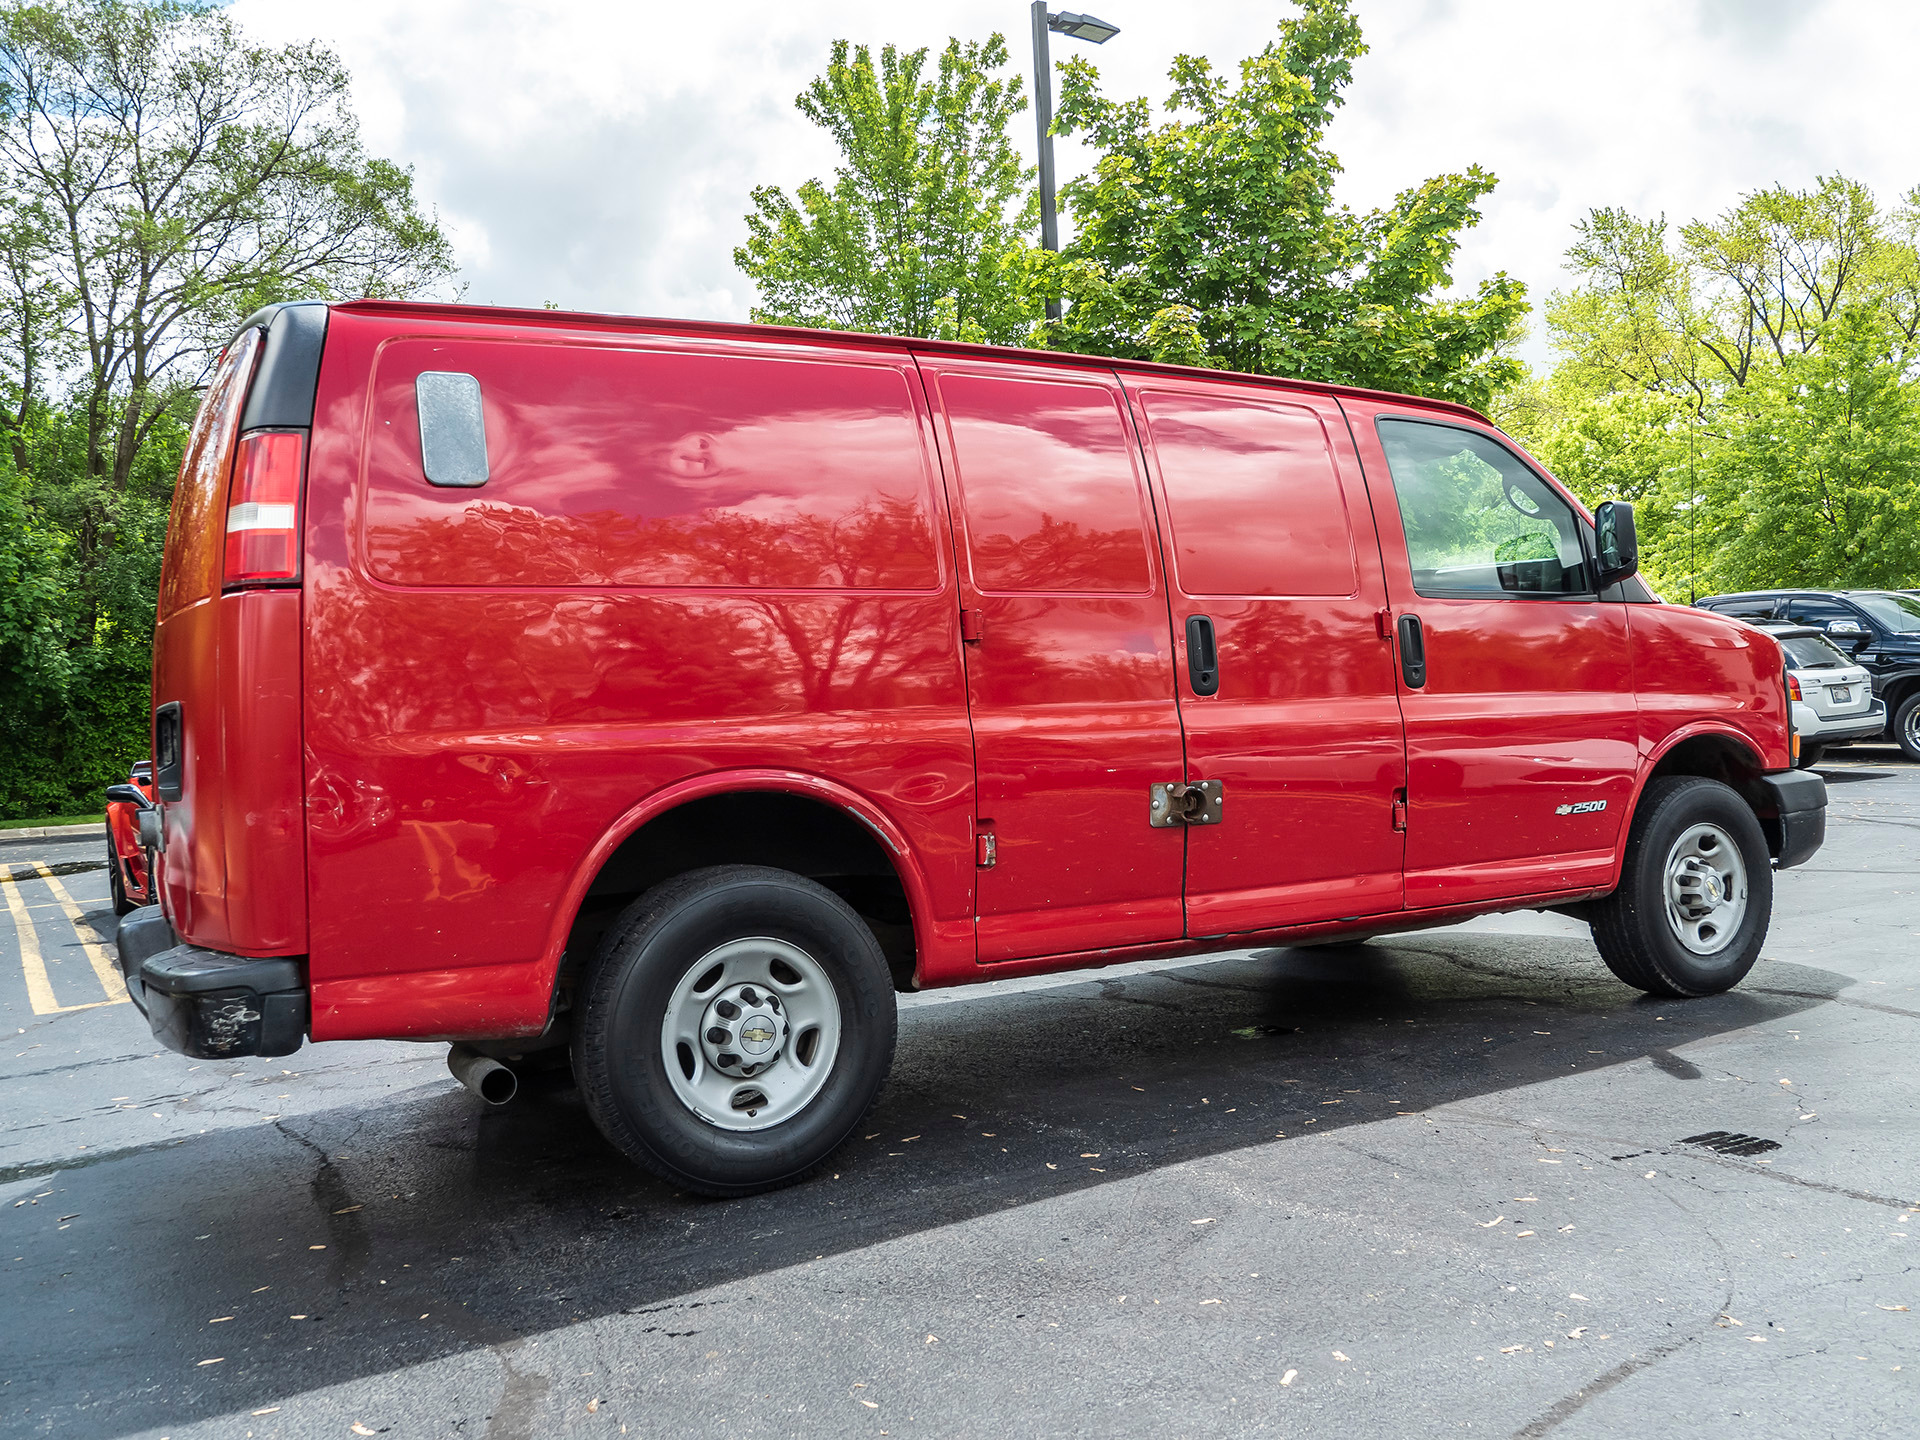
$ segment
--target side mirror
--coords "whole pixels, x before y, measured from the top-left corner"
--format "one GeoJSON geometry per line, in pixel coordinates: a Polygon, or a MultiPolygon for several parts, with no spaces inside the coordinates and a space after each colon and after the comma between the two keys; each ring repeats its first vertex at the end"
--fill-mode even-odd
{"type": "Polygon", "coordinates": [[[1844,644],[1858,646],[1866,640],[1868,633],[1857,621],[1849,619],[1841,619],[1828,622],[1824,632],[1828,638],[1844,644]]]}
{"type": "Polygon", "coordinates": [[[1603,590],[1636,574],[1638,567],[1637,542],[1633,506],[1628,502],[1608,501],[1602,503],[1595,512],[1595,528],[1598,569],[1596,589],[1603,590]]]}
{"type": "Polygon", "coordinates": [[[131,784],[122,783],[109,786],[105,791],[105,799],[110,802],[134,804],[137,810],[145,811],[153,808],[153,804],[139,788],[131,784]]]}

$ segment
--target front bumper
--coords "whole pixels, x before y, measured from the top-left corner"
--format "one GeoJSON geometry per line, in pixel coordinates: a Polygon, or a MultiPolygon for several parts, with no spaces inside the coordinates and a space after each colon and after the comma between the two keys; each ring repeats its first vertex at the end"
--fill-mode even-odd
{"type": "Polygon", "coordinates": [[[200,1059],[287,1055],[300,1047],[308,1031],[310,1006],[303,961],[295,958],[248,958],[181,944],[158,905],[137,909],[122,920],[115,944],[130,998],[146,1017],[153,1035],[172,1050],[200,1059]]]}
{"type": "Polygon", "coordinates": [[[1825,780],[1808,770],[1763,774],[1758,778],[1766,793],[1758,813],[1777,869],[1785,869],[1802,863],[1816,853],[1823,843],[1827,797],[1825,780]]]}
{"type": "Polygon", "coordinates": [[[1885,703],[1877,697],[1862,715],[1821,719],[1810,705],[1798,702],[1792,706],[1794,728],[1804,742],[1824,744],[1872,738],[1883,733],[1888,725],[1885,703]]]}

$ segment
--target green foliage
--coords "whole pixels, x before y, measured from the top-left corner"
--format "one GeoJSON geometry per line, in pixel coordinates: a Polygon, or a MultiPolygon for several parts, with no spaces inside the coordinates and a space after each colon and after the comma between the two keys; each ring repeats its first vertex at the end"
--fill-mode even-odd
{"type": "Polygon", "coordinates": [[[435,220],[419,210],[407,172],[364,152],[347,99],[349,78],[336,57],[319,45],[252,45],[220,7],[204,0],[61,0],[0,3],[0,535],[0,817],[92,810],[130,761],[147,753],[151,632],[167,512],[188,426],[213,359],[245,315],[275,299],[415,293],[451,280],[451,251],[435,220]]]}
{"type": "Polygon", "coordinates": [[[1205,58],[1180,55],[1171,66],[1173,118],[1156,123],[1145,100],[1115,101],[1101,94],[1097,69],[1082,56],[1063,64],[1057,134],[1083,133],[1100,155],[1091,175],[1066,184],[1062,197],[1079,231],[1060,257],[1037,256],[1035,283],[1073,301],[1062,321],[1036,329],[1035,343],[1095,353],[1226,366],[1238,370],[1379,387],[1481,404],[1520,374],[1517,363],[1501,354],[1528,310],[1523,285],[1502,273],[1482,283],[1472,298],[1444,298],[1460,233],[1480,219],[1476,204],[1496,183],[1481,168],[1435,177],[1401,194],[1390,208],[1357,215],[1333,199],[1340,165],[1324,138],[1363,45],[1358,23],[1343,0],[1304,0],[1300,17],[1279,22],[1279,39],[1242,64],[1237,88],[1213,72],[1205,58]]]}
{"type": "Polygon", "coordinates": [[[948,42],[932,79],[923,78],[929,51],[882,47],[877,70],[869,47],[834,41],[828,67],[795,102],[804,115],[830,134],[843,156],[831,185],[809,179],[791,200],[778,186],[756,187],[747,243],[735,251],[735,262],[759,286],[762,304],[752,312],[759,321],[906,335],[1013,343],[1026,331],[1036,308],[1021,294],[1027,233],[1037,225],[1037,203],[1008,134],[1011,118],[1027,108],[1017,77],[999,74],[1010,61],[1005,41],[996,33],[983,44],[948,42]]]}
{"type": "Polygon", "coordinates": [[[1589,502],[1615,496],[1636,501],[1644,567],[1654,584],[1677,598],[1719,590],[1780,586],[1899,587],[1920,581],[1920,548],[1913,528],[1920,496],[1920,189],[1887,214],[1862,185],[1836,175],[1805,191],[1777,186],[1751,194],[1718,220],[1689,223],[1674,237],[1663,220],[1645,221],[1618,210],[1595,210],[1581,223],[1568,259],[1578,287],[1552,298],[1547,315],[1561,360],[1546,383],[1516,387],[1502,398],[1503,419],[1589,502]]]}

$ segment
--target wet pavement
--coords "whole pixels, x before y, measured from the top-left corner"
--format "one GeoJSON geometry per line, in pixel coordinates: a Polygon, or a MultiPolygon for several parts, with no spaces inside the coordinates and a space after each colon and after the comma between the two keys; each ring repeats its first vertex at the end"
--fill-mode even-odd
{"type": "Polygon", "coordinates": [[[1920,1392],[1920,1285],[1907,1234],[1920,1226],[1920,771],[1886,749],[1835,753],[1827,848],[1782,877],[1766,959],[1735,993],[1698,1002],[1650,1001],[1612,980],[1577,923],[1530,912],[1350,947],[1251,951],[905,997],[896,1075],[872,1120],[815,1181],[772,1195],[721,1203],[679,1195],[626,1165],[597,1137],[571,1090],[550,1085],[492,1112],[448,1076],[442,1046],[360,1042],[223,1065],[161,1053],[99,962],[114,928],[97,840],[0,844],[9,917],[0,935],[0,1436],[939,1435],[1491,1434],[1512,1436],[1911,1435],[1920,1392]]]}

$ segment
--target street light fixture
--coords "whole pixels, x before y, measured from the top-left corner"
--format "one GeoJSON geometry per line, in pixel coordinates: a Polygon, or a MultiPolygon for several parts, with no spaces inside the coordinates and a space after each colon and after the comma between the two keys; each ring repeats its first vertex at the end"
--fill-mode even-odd
{"type": "MultiPolygon", "coordinates": [[[[1056,32],[1101,45],[1119,33],[1119,27],[1090,15],[1071,12],[1049,13],[1045,0],[1035,0],[1031,7],[1035,71],[1035,106],[1038,131],[1038,160],[1041,212],[1041,241],[1043,248],[1058,252],[1058,244],[1053,146],[1050,133],[1052,118],[1051,71],[1049,33],[1056,32]]],[[[1062,318],[1059,298],[1048,298],[1045,313],[1051,322],[1062,318]]]]}

